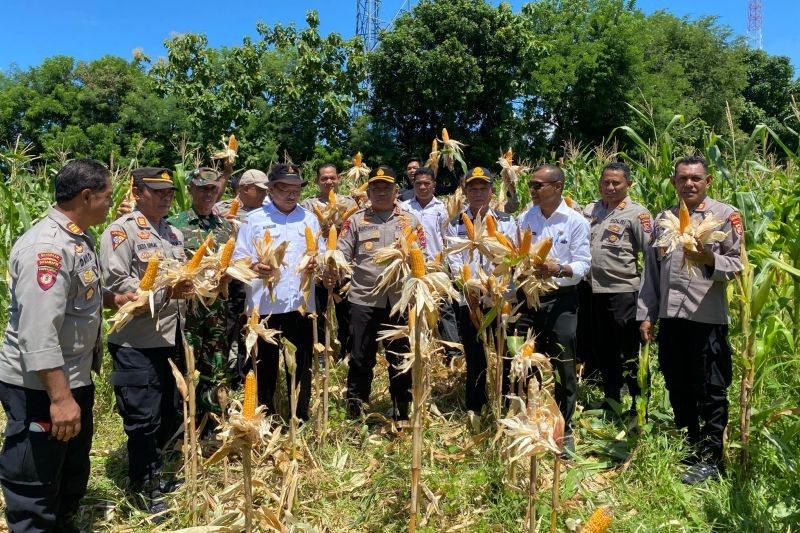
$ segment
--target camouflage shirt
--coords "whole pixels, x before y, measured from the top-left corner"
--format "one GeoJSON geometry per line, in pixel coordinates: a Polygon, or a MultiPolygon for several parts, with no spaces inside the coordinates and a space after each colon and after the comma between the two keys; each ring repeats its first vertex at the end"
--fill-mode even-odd
{"type": "Polygon", "coordinates": [[[199,248],[209,233],[213,233],[214,238],[217,246],[223,245],[233,234],[233,228],[232,224],[220,216],[213,214],[205,216],[199,216],[193,208],[170,217],[168,220],[171,225],[181,230],[184,238],[184,246],[187,253],[192,253],[199,248]]]}

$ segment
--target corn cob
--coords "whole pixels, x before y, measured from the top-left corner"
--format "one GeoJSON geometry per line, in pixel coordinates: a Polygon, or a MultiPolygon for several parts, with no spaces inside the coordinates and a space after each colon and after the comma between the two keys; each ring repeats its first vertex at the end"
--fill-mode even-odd
{"type": "Polygon", "coordinates": [[[315,215],[318,219],[320,223],[323,223],[325,219],[325,216],[317,204],[315,203],[313,206],[313,211],[315,215]]]}
{"type": "Polygon", "coordinates": [[[569,196],[565,196],[564,199],[567,206],[571,208],[574,208],[574,200],[569,196]]]}
{"type": "Polygon", "coordinates": [[[414,335],[414,332],[416,320],[416,315],[414,312],[410,312],[408,316],[409,335],[412,336],[414,335]]]}
{"type": "Polygon", "coordinates": [[[462,221],[465,227],[467,236],[469,240],[474,240],[475,236],[474,226],[472,220],[470,220],[466,213],[462,211],[462,221]]]}
{"type": "Polygon", "coordinates": [[[409,227],[410,231],[406,237],[406,243],[410,245],[414,242],[418,240],[418,233],[420,230],[421,226],[419,226],[415,229],[409,227]]]}
{"type": "Polygon", "coordinates": [[[266,230],[263,239],[264,244],[268,246],[272,243],[272,238],[270,230],[266,230]]]}
{"type": "Polygon", "coordinates": [[[417,247],[412,247],[409,254],[412,276],[418,279],[424,277],[425,273],[425,262],[423,254],[421,249],[417,247]]]}
{"type": "Polygon", "coordinates": [[[369,183],[368,181],[364,183],[357,188],[357,191],[361,193],[365,192],[367,190],[369,183]]]}
{"type": "Polygon", "coordinates": [[[679,211],[679,229],[681,233],[684,233],[689,226],[691,221],[691,216],[685,202],[681,200],[679,211]]]}
{"type": "Polygon", "coordinates": [[[238,149],[238,142],[234,134],[231,134],[229,138],[228,147],[229,149],[234,151],[235,153],[238,149]]]}
{"type": "Polygon", "coordinates": [[[532,234],[530,229],[526,229],[522,235],[520,246],[520,250],[519,250],[521,254],[526,254],[530,252],[531,245],[532,239],[532,234]]]}
{"type": "Polygon", "coordinates": [[[471,271],[469,265],[465,264],[463,264],[461,272],[463,281],[467,281],[471,279],[471,271]]]}
{"type": "Polygon", "coordinates": [[[152,290],[161,260],[156,256],[151,256],[150,258],[145,272],[139,283],[139,290],[146,291],[152,290]]]}
{"type": "Polygon", "coordinates": [[[314,236],[313,231],[309,226],[305,226],[305,231],[306,251],[310,253],[315,253],[318,249],[316,240],[314,236]]]}
{"type": "Polygon", "coordinates": [[[437,266],[441,265],[443,260],[443,252],[440,251],[435,255],[433,260],[433,264],[437,266]]]}
{"type": "Polygon", "coordinates": [[[232,216],[236,216],[240,207],[241,203],[239,199],[238,198],[234,198],[231,202],[230,207],[228,214],[232,216]]]}
{"type": "Polygon", "coordinates": [[[612,521],[612,517],[610,511],[606,508],[599,508],[594,511],[583,530],[585,533],[603,533],[608,530],[612,521]]]}
{"type": "Polygon", "coordinates": [[[540,265],[544,262],[548,255],[552,247],[553,241],[552,237],[548,237],[543,239],[539,245],[534,253],[533,260],[534,265],[540,265]]]}
{"type": "Polygon", "coordinates": [[[504,158],[505,158],[509,165],[512,165],[513,159],[513,153],[511,148],[509,148],[507,152],[504,154],[504,158]]]}
{"type": "Polygon", "coordinates": [[[187,265],[187,269],[190,271],[194,271],[199,267],[200,263],[211,245],[212,247],[214,242],[213,236],[209,234],[205,240],[197,250],[187,265]]]}
{"type": "Polygon", "coordinates": [[[336,204],[336,196],[333,190],[330,190],[328,194],[328,199],[330,206],[335,206],[336,204]]]}
{"type": "Polygon", "coordinates": [[[343,213],[342,217],[342,223],[349,219],[359,208],[358,206],[354,206],[352,207],[343,213]]]}
{"type": "Polygon", "coordinates": [[[251,329],[257,327],[260,321],[258,312],[256,308],[254,308],[251,313],[250,317],[248,319],[248,325],[251,329]]]}
{"type": "Polygon", "coordinates": [[[438,150],[438,141],[435,137],[432,142],[431,152],[437,152],[438,150]]]}
{"type": "Polygon", "coordinates": [[[337,231],[335,226],[331,226],[329,232],[327,243],[327,251],[333,251],[337,249],[337,242],[338,238],[337,231]]]}
{"type": "Polygon", "coordinates": [[[533,341],[532,340],[530,344],[527,343],[522,346],[521,353],[523,356],[527,357],[531,356],[534,352],[535,351],[535,347],[533,343],[533,341]]]}
{"type": "Polygon", "coordinates": [[[508,249],[513,251],[514,247],[513,244],[506,236],[501,233],[495,231],[495,235],[494,235],[498,242],[508,249]]]}
{"type": "Polygon", "coordinates": [[[501,311],[501,315],[509,315],[510,313],[510,303],[507,301],[505,301],[502,306],[501,311]]]}
{"type": "Polygon", "coordinates": [[[442,131],[442,138],[443,142],[447,143],[450,139],[448,132],[446,128],[443,128],[442,131]]]}
{"type": "Polygon", "coordinates": [[[487,234],[491,237],[495,237],[497,232],[497,225],[495,220],[492,215],[487,213],[485,220],[487,230],[487,234]]]}
{"type": "Polygon", "coordinates": [[[352,162],[354,167],[360,167],[362,163],[362,159],[363,157],[360,151],[355,154],[355,155],[352,162]]]}
{"type": "Polygon", "coordinates": [[[254,372],[251,369],[246,376],[244,388],[244,395],[242,407],[242,414],[245,419],[251,419],[255,416],[256,404],[256,397],[257,393],[256,388],[256,380],[254,372]]]}
{"type": "Polygon", "coordinates": [[[224,270],[230,265],[234,249],[235,244],[235,240],[232,236],[226,242],[223,248],[220,258],[220,268],[224,270]]]}

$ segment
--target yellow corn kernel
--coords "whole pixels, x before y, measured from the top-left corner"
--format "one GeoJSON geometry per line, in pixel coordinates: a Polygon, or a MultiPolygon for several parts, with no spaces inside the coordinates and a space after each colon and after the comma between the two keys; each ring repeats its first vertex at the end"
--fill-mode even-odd
{"type": "Polygon", "coordinates": [[[188,270],[192,271],[196,270],[199,266],[203,258],[206,254],[210,246],[213,246],[214,242],[213,236],[209,234],[201,245],[197,250],[187,265],[188,270]]]}
{"type": "Polygon", "coordinates": [[[530,343],[526,343],[522,346],[521,351],[521,355],[525,357],[529,357],[534,354],[535,349],[535,347],[532,340],[530,343]]]}
{"type": "Polygon", "coordinates": [[[565,196],[564,199],[567,206],[571,208],[574,208],[574,204],[575,204],[574,200],[569,196],[565,196]]]}
{"type": "Polygon", "coordinates": [[[522,236],[519,250],[521,254],[526,254],[530,252],[532,239],[532,234],[530,230],[531,229],[527,229],[523,232],[522,236]]]}
{"type": "Polygon", "coordinates": [[[271,233],[269,230],[265,230],[264,236],[263,237],[263,241],[266,246],[270,246],[272,242],[272,238],[271,233]]]}
{"type": "Polygon", "coordinates": [[[359,209],[358,206],[354,206],[352,207],[343,213],[341,221],[343,223],[347,220],[359,209]]]}
{"type": "Polygon", "coordinates": [[[421,229],[421,225],[418,225],[416,229],[410,228],[409,232],[406,236],[406,240],[407,244],[411,245],[412,243],[417,241],[419,232],[421,229]]]}
{"type": "Polygon", "coordinates": [[[332,189],[331,189],[328,194],[328,199],[330,206],[335,206],[336,204],[336,195],[332,189]]]}
{"type": "Polygon", "coordinates": [[[469,240],[474,240],[475,236],[474,226],[472,220],[469,219],[468,215],[464,212],[462,212],[461,217],[462,217],[462,221],[465,227],[467,236],[469,240]]]}
{"type": "Polygon", "coordinates": [[[357,190],[359,193],[363,193],[366,192],[367,188],[368,188],[369,182],[367,181],[358,187],[357,190]]]}
{"type": "Polygon", "coordinates": [[[596,509],[587,522],[586,526],[584,527],[583,531],[589,533],[603,533],[607,531],[611,524],[612,520],[612,516],[609,509],[603,507],[596,509]]]}
{"type": "Polygon", "coordinates": [[[363,159],[363,157],[360,151],[355,154],[355,155],[352,162],[354,167],[360,167],[362,163],[363,159]]]}
{"type": "Polygon", "coordinates": [[[315,253],[318,249],[316,240],[312,229],[308,226],[306,226],[305,229],[306,253],[315,253]]]}
{"type": "Polygon", "coordinates": [[[497,225],[495,220],[493,216],[489,212],[484,219],[487,231],[488,236],[495,237],[497,232],[497,225]]]}
{"type": "Polygon", "coordinates": [[[442,131],[442,138],[443,142],[447,143],[450,139],[449,134],[446,128],[443,128],[442,131]]]}
{"type": "Polygon", "coordinates": [[[505,301],[502,306],[501,311],[501,315],[509,315],[510,313],[510,303],[507,301],[505,301]]]}
{"type": "Polygon", "coordinates": [[[221,253],[220,260],[220,267],[222,270],[226,269],[230,265],[235,245],[235,240],[232,236],[226,242],[221,253]]]}
{"type": "Polygon", "coordinates": [[[691,221],[691,216],[685,202],[681,200],[679,211],[679,229],[681,233],[684,233],[689,226],[691,221]]]}
{"type": "Polygon", "coordinates": [[[506,236],[499,232],[496,232],[495,235],[494,235],[498,242],[506,248],[513,251],[515,249],[513,244],[506,236]]]}
{"type": "Polygon", "coordinates": [[[416,315],[414,312],[410,312],[408,316],[408,321],[409,333],[413,338],[416,322],[416,315]]]}
{"type": "Polygon", "coordinates": [[[238,142],[234,134],[231,134],[229,138],[228,147],[228,149],[233,150],[235,153],[238,149],[238,142]]]}
{"type": "Polygon", "coordinates": [[[462,279],[463,281],[467,281],[471,279],[471,271],[469,265],[465,264],[462,267],[461,271],[462,279]]]}
{"type": "Polygon", "coordinates": [[[315,203],[313,206],[313,211],[314,213],[317,217],[320,223],[323,223],[325,219],[325,215],[324,214],[321,210],[319,206],[315,203]]]}
{"type": "Polygon", "coordinates": [[[258,311],[255,307],[251,313],[251,314],[248,319],[248,327],[251,329],[257,327],[260,321],[258,311]]]}
{"type": "Polygon", "coordinates": [[[443,252],[441,251],[435,255],[433,260],[433,264],[437,266],[441,265],[443,260],[443,252]]]}
{"type": "Polygon", "coordinates": [[[425,276],[425,262],[422,250],[416,247],[412,247],[409,253],[409,256],[411,268],[411,272],[413,277],[419,279],[425,276]]]}
{"type": "Polygon", "coordinates": [[[139,284],[139,290],[146,291],[152,290],[159,267],[160,263],[160,258],[155,255],[150,257],[146,270],[139,284]]]}
{"type": "Polygon", "coordinates": [[[327,243],[327,250],[332,251],[337,249],[337,245],[338,235],[335,226],[331,226],[329,232],[327,243]]]}
{"type": "Polygon", "coordinates": [[[504,157],[510,166],[513,164],[513,152],[511,148],[509,147],[508,151],[504,154],[504,157]]]}
{"type": "Polygon", "coordinates": [[[246,419],[250,419],[255,416],[257,391],[256,388],[256,378],[253,370],[250,370],[245,378],[244,395],[242,406],[242,416],[246,419]]]}
{"type": "Polygon", "coordinates": [[[431,151],[431,153],[437,152],[438,150],[438,141],[435,137],[432,142],[431,151]]]}
{"type": "Polygon", "coordinates": [[[547,237],[538,243],[536,248],[533,252],[533,263],[536,265],[540,265],[544,262],[548,255],[552,247],[553,241],[552,237],[547,237]]]}
{"type": "Polygon", "coordinates": [[[232,216],[236,216],[240,207],[241,203],[239,199],[238,198],[234,198],[231,202],[230,207],[228,214],[232,216]]]}

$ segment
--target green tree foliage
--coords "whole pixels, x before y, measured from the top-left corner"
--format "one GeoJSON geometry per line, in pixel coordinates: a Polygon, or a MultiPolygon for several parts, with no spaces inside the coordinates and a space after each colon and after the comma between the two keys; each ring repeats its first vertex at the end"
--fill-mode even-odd
{"type": "MultiPolygon", "coordinates": [[[[788,137],[789,133],[784,124],[788,120],[795,119],[791,110],[792,96],[800,94],[800,83],[794,79],[794,72],[789,58],[785,56],[771,56],[762,50],[747,50],[744,54],[744,61],[747,71],[747,79],[748,83],[743,93],[745,101],[740,121],[740,126],[743,131],[751,131],[759,124],[765,124],[782,137],[788,137]]],[[[798,121],[794,120],[795,128],[798,121]]]]}

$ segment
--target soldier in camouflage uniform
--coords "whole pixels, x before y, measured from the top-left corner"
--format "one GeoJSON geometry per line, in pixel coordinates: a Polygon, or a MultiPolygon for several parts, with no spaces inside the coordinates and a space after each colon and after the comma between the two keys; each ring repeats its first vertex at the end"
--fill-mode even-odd
{"type": "MultiPolygon", "coordinates": [[[[196,301],[187,308],[183,333],[187,342],[193,347],[200,378],[197,390],[198,407],[202,411],[220,412],[217,391],[220,386],[228,386],[231,378],[231,372],[228,365],[228,355],[230,348],[227,332],[227,299],[218,298],[207,307],[196,301]]],[[[201,167],[190,174],[189,192],[192,198],[192,208],[169,218],[169,223],[181,230],[184,236],[184,247],[188,256],[197,250],[211,232],[218,246],[222,246],[233,235],[233,227],[228,221],[212,212],[222,184],[219,173],[213,169],[201,167]]]]}

